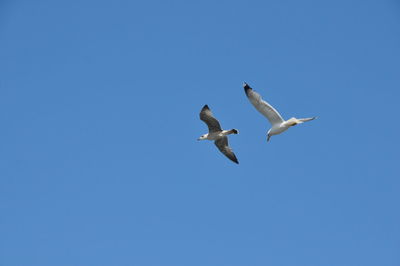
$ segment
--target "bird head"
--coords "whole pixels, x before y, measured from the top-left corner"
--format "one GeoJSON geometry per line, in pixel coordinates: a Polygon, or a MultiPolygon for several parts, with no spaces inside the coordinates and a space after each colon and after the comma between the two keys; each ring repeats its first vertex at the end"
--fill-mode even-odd
{"type": "Polygon", "coordinates": [[[197,139],[198,141],[203,140],[207,138],[207,134],[201,136],[197,139]]]}

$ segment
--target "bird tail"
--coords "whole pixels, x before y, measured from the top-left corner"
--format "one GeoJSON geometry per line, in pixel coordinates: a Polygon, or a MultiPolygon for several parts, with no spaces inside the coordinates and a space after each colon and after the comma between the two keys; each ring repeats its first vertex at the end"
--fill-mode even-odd
{"type": "Polygon", "coordinates": [[[233,134],[237,134],[240,132],[236,129],[232,129],[228,131],[230,132],[228,133],[233,134]]]}

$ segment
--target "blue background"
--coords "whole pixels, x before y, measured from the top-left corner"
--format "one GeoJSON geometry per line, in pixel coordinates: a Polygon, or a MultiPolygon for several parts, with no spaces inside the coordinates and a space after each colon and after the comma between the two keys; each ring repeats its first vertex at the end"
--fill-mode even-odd
{"type": "Polygon", "coordinates": [[[400,265],[399,159],[400,37],[400,5],[398,1],[294,1],[93,1],[2,1],[0,5],[0,266],[50,265],[137,265],[200,266],[273,265],[277,266],[400,265]],[[317,120],[290,129],[266,142],[266,133],[271,125],[248,102],[242,88],[244,80],[281,112],[283,118],[318,116],[317,120]],[[195,141],[208,130],[198,115],[203,104],[208,104],[225,129],[238,128],[241,134],[230,136],[230,143],[241,163],[237,166],[219,153],[213,143],[195,141]]]}

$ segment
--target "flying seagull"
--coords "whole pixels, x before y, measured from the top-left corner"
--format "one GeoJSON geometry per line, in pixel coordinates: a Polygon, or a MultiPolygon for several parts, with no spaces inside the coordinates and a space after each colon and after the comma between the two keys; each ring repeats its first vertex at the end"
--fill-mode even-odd
{"type": "Polygon", "coordinates": [[[236,163],[239,164],[238,160],[232,150],[228,144],[228,139],[227,135],[234,134],[239,134],[238,130],[234,129],[228,130],[222,130],[219,122],[213,115],[207,104],[202,109],[200,113],[200,119],[206,123],[209,129],[209,133],[203,135],[197,140],[214,140],[215,144],[222,153],[231,160],[236,163]]]}
{"type": "Polygon", "coordinates": [[[260,95],[256,92],[245,82],[243,86],[247,96],[250,101],[259,112],[267,118],[272,125],[271,129],[267,133],[267,141],[269,141],[271,136],[279,134],[287,130],[289,127],[309,121],[313,120],[317,117],[307,118],[302,118],[298,119],[293,117],[285,121],[281,116],[276,109],[275,109],[268,103],[262,99],[260,95]]]}

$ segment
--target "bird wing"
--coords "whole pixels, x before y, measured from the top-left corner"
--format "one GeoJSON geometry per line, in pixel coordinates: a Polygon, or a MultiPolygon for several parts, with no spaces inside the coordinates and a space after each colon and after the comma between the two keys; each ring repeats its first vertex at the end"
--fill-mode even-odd
{"type": "Polygon", "coordinates": [[[234,153],[228,144],[228,139],[225,135],[225,137],[219,139],[215,141],[215,144],[222,153],[231,160],[236,163],[239,164],[239,163],[234,153]]]}
{"type": "Polygon", "coordinates": [[[205,105],[202,109],[200,113],[200,119],[206,123],[208,127],[210,133],[213,132],[221,131],[222,130],[219,122],[213,115],[211,111],[208,106],[209,105],[205,105]]]}
{"type": "Polygon", "coordinates": [[[261,96],[251,88],[248,84],[244,83],[244,86],[245,92],[248,98],[255,108],[268,119],[271,124],[274,125],[284,122],[283,118],[281,116],[276,109],[271,106],[270,104],[263,100],[261,96]]]}

